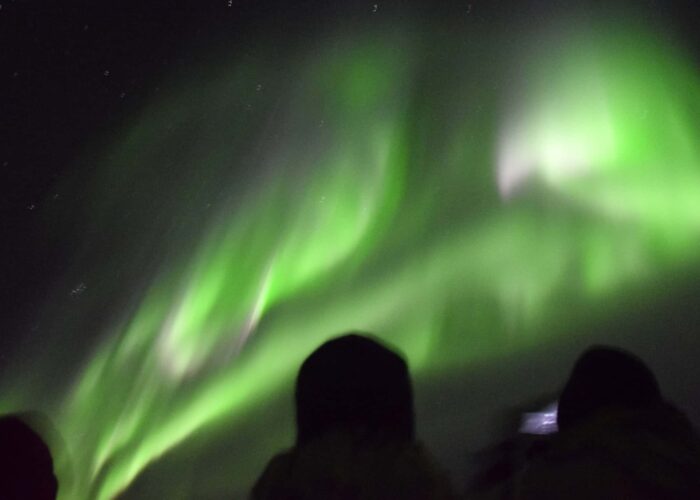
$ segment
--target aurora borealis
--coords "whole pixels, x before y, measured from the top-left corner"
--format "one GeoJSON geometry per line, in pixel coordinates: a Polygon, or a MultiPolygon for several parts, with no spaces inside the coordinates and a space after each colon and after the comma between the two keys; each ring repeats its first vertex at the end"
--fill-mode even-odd
{"type": "MultiPolygon", "coordinates": [[[[43,369],[61,356],[39,352],[12,365],[0,401],[3,411],[39,407],[53,419],[65,443],[59,462],[60,499],[109,499],[128,489],[149,467],[180,453],[189,443],[205,448],[222,436],[252,431],[261,408],[287,406],[292,382],[301,360],[324,339],[348,330],[372,331],[406,353],[415,379],[458,377],[481,364],[565,337],[570,329],[605,320],[622,297],[659,295],[658,283],[697,269],[700,224],[700,72],[683,46],[647,24],[565,20],[551,27],[518,31],[512,43],[494,43],[502,35],[481,25],[474,34],[417,28],[407,20],[364,30],[338,30],[287,51],[265,46],[244,54],[216,55],[199,67],[165,77],[161,91],[103,147],[84,153],[81,177],[59,179],[61,196],[74,196],[82,224],[74,234],[75,260],[37,315],[53,326],[53,345],[75,343],[74,364],[46,397],[22,377],[28,369],[47,379],[59,368],[43,369]],[[70,339],[81,329],[94,330],[89,343],[70,339]]],[[[271,452],[290,443],[292,414],[271,415],[220,468],[209,470],[208,490],[193,496],[183,477],[167,498],[217,498],[246,491],[271,452]]]]}

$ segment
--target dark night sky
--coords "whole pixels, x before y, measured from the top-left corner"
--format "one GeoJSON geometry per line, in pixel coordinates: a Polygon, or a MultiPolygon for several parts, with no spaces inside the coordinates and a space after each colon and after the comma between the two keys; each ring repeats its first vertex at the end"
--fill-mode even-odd
{"type": "MultiPolygon", "coordinates": [[[[78,160],[87,150],[96,151],[110,139],[112,131],[121,127],[159,91],[158,80],[170,72],[183,71],[202,56],[203,46],[243,47],[265,19],[273,28],[285,21],[285,16],[270,16],[267,12],[280,12],[277,8],[263,9],[251,2],[237,2],[230,8],[226,2],[200,2],[174,6],[172,2],[144,2],[136,6],[104,3],[22,2],[5,2],[0,14],[3,36],[2,91],[3,126],[2,179],[2,204],[4,243],[2,303],[7,306],[5,316],[10,330],[25,319],[50,284],[61,272],[61,264],[71,252],[71,240],[65,237],[81,215],[75,213],[76,200],[64,200],[55,189],[61,178],[88,167],[78,160]],[[48,231],[38,213],[52,211],[55,227],[48,231]]],[[[305,11],[303,3],[297,8],[286,10],[301,14],[305,11]]],[[[291,25],[298,24],[300,20],[286,19],[291,25]]]]}

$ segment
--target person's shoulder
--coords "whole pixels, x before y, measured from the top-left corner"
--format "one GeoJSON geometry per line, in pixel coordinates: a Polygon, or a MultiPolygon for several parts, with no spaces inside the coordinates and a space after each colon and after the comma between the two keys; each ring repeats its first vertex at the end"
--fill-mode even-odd
{"type": "Polygon", "coordinates": [[[694,430],[683,414],[669,406],[645,410],[614,409],[598,412],[585,421],[561,432],[552,438],[547,449],[530,460],[520,475],[517,482],[521,498],[557,498],[557,493],[573,498],[582,491],[595,492],[598,498],[694,498],[700,487],[700,454],[694,430]]]}
{"type": "Polygon", "coordinates": [[[435,458],[422,443],[411,443],[402,448],[395,458],[395,470],[397,477],[413,494],[412,498],[449,499],[455,498],[454,492],[449,475],[446,470],[440,466],[435,458]]]}
{"type": "Polygon", "coordinates": [[[292,462],[293,458],[291,449],[274,456],[268,463],[252,489],[250,497],[253,500],[260,500],[276,498],[276,493],[280,485],[284,483],[290,472],[292,462]]]}

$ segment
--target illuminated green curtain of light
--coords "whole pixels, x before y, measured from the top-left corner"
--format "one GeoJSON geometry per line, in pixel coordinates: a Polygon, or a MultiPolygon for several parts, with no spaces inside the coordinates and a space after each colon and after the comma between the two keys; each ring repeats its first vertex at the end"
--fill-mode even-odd
{"type": "MultiPolygon", "coordinates": [[[[495,127],[463,120],[440,137],[439,147],[430,142],[436,137],[420,132],[443,118],[452,124],[455,115],[440,110],[461,106],[457,99],[446,107],[441,93],[430,94],[416,83],[422,61],[419,50],[402,38],[362,36],[302,58],[286,92],[280,95],[274,134],[264,136],[255,154],[240,158],[235,151],[202,151],[191,169],[207,171],[207,163],[226,158],[264,174],[241,180],[245,187],[215,208],[195,249],[155,277],[136,312],[109,330],[67,396],[58,423],[69,447],[61,465],[75,474],[63,483],[60,497],[108,499],[127,488],[145,467],[215,420],[226,417],[232,424],[290,381],[303,357],[327,337],[354,328],[375,331],[405,352],[416,376],[487,358],[502,347],[505,334],[516,336],[516,344],[547,340],[549,320],[587,303],[637,287],[672,266],[691,265],[692,247],[700,235],[700,157],[693,138],[699,136],[700,88],[697,73],[677,48],[637,28],[609,30],[574,32],[530,55],[516,96],[495,127]],[[473,323],[449,326],[442,315],[447,304],[458,304],[473,323]]],[[[116,147],[123,177],[157,156],[162,123],[191,124],[198,105],[186,104],[193,91],[187,85],[153,106],[116,147]]],[[[243,64],[234,64],[232,72],[206,83],[197,93],[204,102],[224,104],[257,83],[243,64]]],[[[232,113],[232,137],[245,130],[232,113]]],[[[454,78],[457,87],[479,75],[454,78]]]]}

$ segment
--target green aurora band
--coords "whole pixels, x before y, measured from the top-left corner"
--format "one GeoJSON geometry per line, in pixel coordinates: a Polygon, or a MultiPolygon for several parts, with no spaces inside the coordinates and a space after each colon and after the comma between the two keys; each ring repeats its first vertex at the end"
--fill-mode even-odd
{"type": "MultiPolygon", "coordinates": [[[[106,165],[96,170],[95,225],[130,205],[124,194],[146,174],[159,178],[174,200],[221,185],[225,193],[194,223],[202,237],[177,240],[180,250],[165,257],[156,277],[148,279],[135,307],[107,329],[58,409],[50,411],[68,446],[58,462],[62,499],[109,499],[128,488],[146,467],[206,428],[232,430],[265,401],[286,397],[300,361],[325,338],[353,328],[375,332],[407,354],[415,378],[457,370],[508,349],[524,349],[567,331],[561,319],[600,310],[601,303],[628,290],[643,290],[655,277],[694,265],[693,248],[700,240],[700,153],[695,139],[700,133],[700,78],[678,48],[640,28],[571,30],[553,43],[533,44],[517,56],[526,62],[508,81],[512,88],[493,89],[468,72],[474,61],[457,53],[441,72],[431,75],[419,44],[399,35],[357,36],[288,61],[294,79],[278,79],[254,60],[243,60],[215,77],[195,77],[163,97],[120,140],[106,165]],[[166,166],[152,171],[170,148],[181,174],[173,181],[166,166]],[[506,100],[500,115],[492,108],[506,100]]],[[[278,416],[284,426],[240,460],[239,481],[250,482],[269,452],[289,442],[290,415],[278,416]]],[[[154,222],[155,238],[176,241],[154,222]]],[[[13,400],[4,407],[24,407],[29,401],[13,400]]]]}

